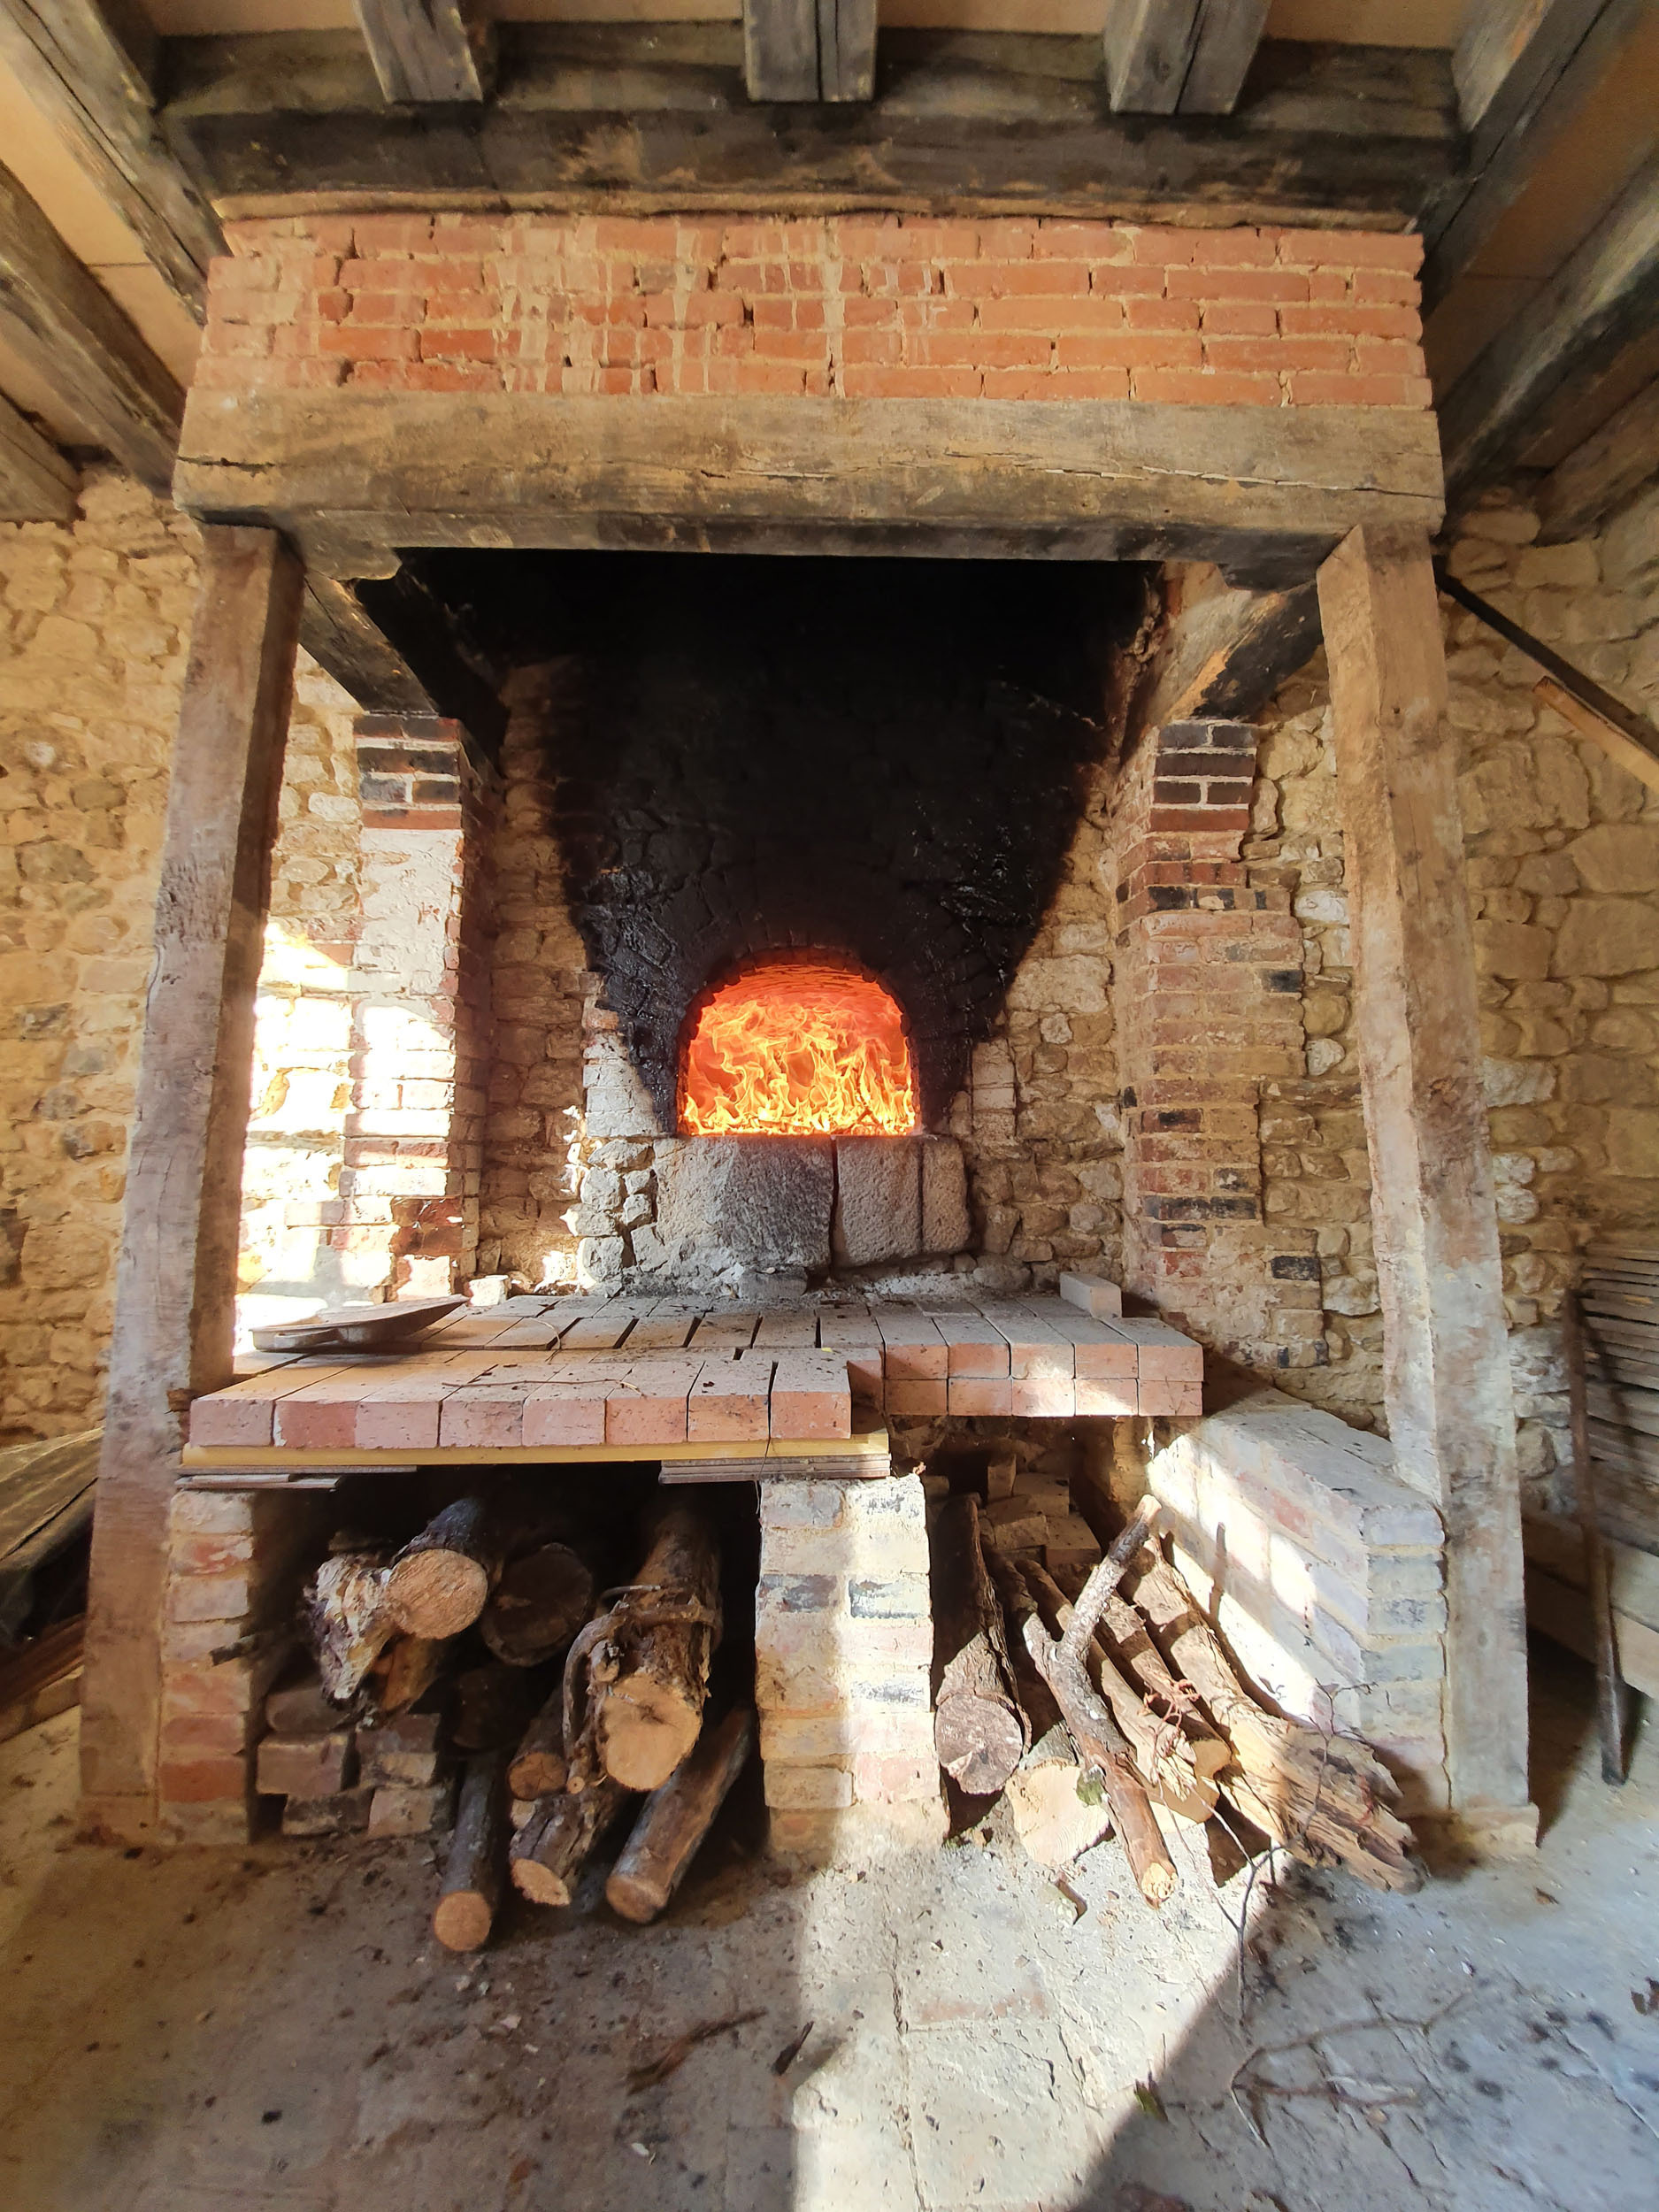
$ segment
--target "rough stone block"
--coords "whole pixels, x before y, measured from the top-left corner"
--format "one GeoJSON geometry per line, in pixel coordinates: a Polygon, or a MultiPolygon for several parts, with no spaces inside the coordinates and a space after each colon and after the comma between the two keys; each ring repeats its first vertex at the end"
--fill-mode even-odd
{"type": "Polygon", "coordinates": [[[374,1792],[367,1786],[357,1786],[326,1797],[289,1800],[283,1808],[281,1832],[286,1836],[315,1837],[360,1832],[368,1827],[374,1792]]]}
{"type": "Polygon", "coordinates": [[[266,1737],[259,1745],[257,1756],[256,1786],[260,1793],[309,1798],[336,1795],[354,1780],[357,1756],[351,1731],[338,1730],[328,1734],[304,1738],[266,1737]]]}
{"type": "Polygon", "coordinates": [[[929,1137],[921,1141],[921,1250],[929,1255],[952,1255],[968,1248],[972,1239],[965,1162],[959,1141],[950,1137],[929,1137]]]}
{"type": "Polygon", "coordinates": [[[833,1255],[841,1265],[861,1266],[913,1256],[922,1249],[921,1147],[917,1141],[902,1137],[840,1138],[835,1142],[836,1187],[832,1234],[833,1255]]]}
{"type": "Polygon", "coordinates": [[[850,1806],[854,1798],[853,1776],[843,1768],[827,1765],[788,1765],[772,1762],[764,1769],[765,1801],[769,1807],[785,1810],[828,1810],[850,1806]]]}
{"type": "Polygon", "coordinates": [[[376,1839],[425,1835],[445,1822],[453,1785],[448,1780],[416,1786],[388,1785],[374,1788],[367,1820],[368,1833],[376,1839]]]}
{"type": "Polygon", "coordinates": [[[769,1270],[827,1267],[831,1256],[830,1229],[834,1187],[834,1148],[828,1139],[692,1138],[658,1144],[657,1231],[666,1250],[668,1271],[710,1271],[734,1266],[769,1270]]]}

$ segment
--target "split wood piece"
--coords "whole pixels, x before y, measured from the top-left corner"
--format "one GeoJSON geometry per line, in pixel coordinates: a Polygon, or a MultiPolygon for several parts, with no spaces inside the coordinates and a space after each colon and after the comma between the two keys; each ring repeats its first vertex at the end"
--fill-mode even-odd
{"type": "Polygon", "coordinates": [[[1016,1687],[1032,1741],[1002,1793],[1025,1849],[1036,1863],[1052,1869],[1068,1864],[1110,1833],[1110,1814],[1097,1780],[1087,1795],[1079,1792],[1086,1779],[1059,1707],[1025,1643],[1025,1620],[1038,1617],[1035,1603],[1017,1563],[992,1544],[985,1546],[984,1559],[1003,1605],[1016,1687]]]}
{"type": "Polygon", "coordinates": [[[467,1764],[433,1924],[435,1938],[451,1951],[477,1949],[488,1939],[501,1898],[507,1832],[504,1763],[499,1753],[473,1757],[467,1764]]]}
{"type": "Polygon", "coordinates": [[[933,1573],[937,1686],[933,1732],[936,1752],[944,1771],[971,1795],[987,1796],[1003,1789],[1029,1744],[1026,1724],[1017,1694],[1000,1606],[982,1555],[977,1499],[967,1494],[945,1501],[933,1531],[933,1573]]]}
{"type": "Polygon", "coordinates": [[[1023,1632],[1027,1648],[1062,1709],[1080,1755],[1100,1770],[1117,1829],[1142,1896],[1156,1909],[1173,1893],[1178,1877],[1126,1740],[1112,1714],[1087,1676],[1082,1663],[1105,1602],[1157,1514],[1156,1501],[1148,1498],[1110,1553],[1092,1571],[1060,1640],[1050,1638],[1034,1615],[1025,1621],[1023,1632]]]}
{"type": "MultiPolygon", "coordinates": [[[[1179,1722],[1162,1718],[1150,1710],[1118,1665],[1101,1631],[1097,1630],[1085,1660],[1133,1753],[1138,1769],[1149,1791],[1171,1810],[1199,1824],[1212,1816],[1220,1795],[1213,1778],[1200,1775],[1192,1747],[1187,1742],[1179,1722]]],[[[1051,1632],[1063,1635],[1073,1616],[1073,1607],[1043,1566],[1030,1559],[1018,1564],[1051,1632]]]]}
{"type": "Polygon", "coordinates": [[[719,1555],[709,1525],[689,1502],[677,1502],[657,1516],[650,1550],[634,1583],[615,1594],[610,1609],[583,1630],[572,1647],[565,1675],[565,1732],[571,1791],[580,1793],[605,1773],[635,1791],[660,1787],[691,1750],[700,1733],[710,1661],[720,1633],[719,1555]]]}
{"type": "MultiPolygon", "coordinates": [[[[1139,1686],[1140,1694],[1158,1720],[1178,1723],[1193,1755],[1194,1769],[1201,1780],[1210,1784],[1233,1760],[1232,1749],[1204,1716],[1190,1686],[1178,1681],[1152,1640],[1146,1623],[1136,1609],[1115,1591],[1105,1603],[1097,1636],[1103,1635],[1118,1666],[1125,1670],[1139,1686]]],[[[1088,1577],[1086,1570],[1062,1570],[1052,1577],[1067,1598],[1073,1601],[1088,1577]]]]}
{"type": "Polygon", "coordinates": [[[383,1712],[401,1712],[417,1702],[437,1679],[450,1652],[449,1640],[400,1635],[382,1651],[373,1671],[376,1676],[375,1701],[383,1712]]]}
{"type": "Polygon", "coordinates": [[[511,1874],[515,1886],[528,1900],[549,1906],[567,1906],[571,1902],[580,1870],[593,1850],[631,1800],[632,1793],[608,1777],[579,1793],[561,1793],[539,1803],[535,1813],[513,1836],[511,1847],[511,1874]]]}
{"type": "Polygon", "coordinates": [[[342,1703],[355,1694],[398,1626],[387,1597],[388,1569],[382,1551],[349,1549],[335,1552],[320,1564],[305,1591],[303,1603],[307,1638],[316,1656],[325,1693],[334,1703],[342,1703]]]}
{"type": "Polygon", "coordinates": [[[564,1688],[562,1680],[527,1727],[509,1767],[509,1784],[513,1799],[521,1801],[545,1798],[565,1789],[569,1771],[565,1748],[564,1688]]]}
{"type": "Polygon", "coordinates": [[[606,1885],[607,1901],[624,1918],[644,1924],[665,1909],[750,1754],[755,1741],[755,1715],[751,1708],[739,1707],[703,1734],[693,1754],[646,1802],[606,1885]]]}
{"type": "Polygon", "coordinates": [[[396,1624],[408,1633],[437,1638],[456,1635],[477,1620],[503,1566],[505,1546],[503,1530],[485,1499],[468,1495],[443,1509],[400,1552],[391,1566],[387,1596],[396,1624]]]}
{"type": "Polygon", "coordinates": [[[483,1609],[479,1624],[483,1640],[495,1657],[515,1667],[534,1666],[565,1651],[592,1615],[595,1589],[593,1571],[570,1545],[552,1540],[529,1551],[506,1567],[483,1609]]]}
{"type": "Polygon", "coordinates": [[[1590,1448],[1584,1338],[1578,1294],[1568,1293],[1563,1311],[1575,1491],[1595,1648],[1598,1720],[1602,1778],[1609,1786],[1621,1786],[1625,1779],[1625,1690],[1620,1669],[1618,1642],[1590,1448]]]}
{"type": "Polygon", "coordinates": [[[1362,1740],[1269,1713],[1245,1690],[1223,1647],[1176,1571],[1149,1548],[1125,1583],[1130,1596],[1149,1623],[1168,1661],[1199,1696],[1210,1718],[1231,1744],[1233,1761],[1219,1776],[1223,1791],[1246,1817],[1308,1865],[1346,1866],[1376,1887],[1409,1893],[1418,1886],[1410,1830],[1387,1807],[1398,1792],[1392,1778],[1362,1740]]]}

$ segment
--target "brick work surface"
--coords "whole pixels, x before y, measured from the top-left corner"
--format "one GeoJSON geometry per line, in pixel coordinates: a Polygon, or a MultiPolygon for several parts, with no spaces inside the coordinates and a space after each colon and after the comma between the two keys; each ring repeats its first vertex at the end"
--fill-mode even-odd
{"type": "Polygon", "coordinates": [[[853,397],[1139,400],[1183,403],[1428,408],[1418,311],[1418,239],[1348,231],[1163,229],[1107,222],[999,219],[973,222],[872,216],[779,220],[440,216],[270,218],[227,225],[234,256],[214,265],[199,385],[228,389],[296,388],[571,394],[769,394],[853,397]]]}
{"type": "Polygon", "coordinates": [[[914,1417],[957,1413],[1070,1419],[1080,1414],[1195,1417],[1202,1412],[1202,1348],[1162,1323],[1146,1318],[1094,1319],[1056,1297],[1033,1296],[971,1308],[860,1303],[762,1311],[723,1306],[711,1317],[679,1301],[520,1299],[441,1323],[407,1356],[349,1361],[321,1353],[278,1363],[196,1402],[189,1416],[192,1454],[378,1450],[392,1455],[531,1447],[757,1445],[767,1438],[847,1440],[859,1429],[854,1411],[914,1417]]]}
{"type": "Polygon", "coordinates": [[[1444,1673],[1443,1532],[1436,1509],[1394,1474],[1391,1446],[1275,1391],[1263,1391],[1198,1424],[1150,1461],[1148,1472],[1185,1575],[1253,1680],[1286,1713],[1363,1735],[1396,1774],[1408,1814],[1443,1809],[1447,1794],[1441,1698],[1444,1673]]]}

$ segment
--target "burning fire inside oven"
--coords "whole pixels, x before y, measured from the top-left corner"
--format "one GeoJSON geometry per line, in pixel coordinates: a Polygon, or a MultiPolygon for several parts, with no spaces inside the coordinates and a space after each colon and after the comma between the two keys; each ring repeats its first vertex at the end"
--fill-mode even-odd
{"type": "Polygon", "coordinates": [[[906,1135],[918,1126],[916,1087],[909,1044],[899,1007],[880,984],[853,969],[819,961],[778,959],[752,967],[709,995],[697,1012],[682,1064],[680,1121],[687,1135],[906,1135]]]}

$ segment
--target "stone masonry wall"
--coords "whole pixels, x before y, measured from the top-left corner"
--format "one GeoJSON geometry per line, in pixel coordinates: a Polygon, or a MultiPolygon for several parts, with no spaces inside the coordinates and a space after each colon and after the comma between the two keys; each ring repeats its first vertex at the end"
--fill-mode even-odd
{"type": "Polygon", "coordinates": [[[1124,400],[1182,403],[1426,407],[1431,400],[1418,342],[1417,238],[1343,230],[1182,229],[1023,218],[962,221],[863,215],[775,221],[726,217],[570,218],[535,214],[264,218],[227,225],[234,256],[213,265],[198,386],[204,390],[349,388],[355,390],[1124,400]]]}
{"type": "MultiPolygon", "coordinates": [[[[1566,1409],[1558,1315],[1580,1242],[1599,1231],[1659,1231],[1659,800],[1534,697],[1535,665],[1450,602],[1442,602],[1483,1014],[1483,1041],[1524,1480],[1529,1508],[1565,1510],[1566,1409]]],[[[1379,1409],[1381,1334],[1370,1233],[1366,1155],[1352,1038],[1340,804],[1327,726],[1323,661],[1316,658],[1263,714],[1248,858],[1289,887],[1304,940],[1306,1079],[1271,1088],[1263,1124],[1269,1217],[1310,1227],[1321,1255],[1328,1365],[1280,1379],[1282,1387],[1365,1423],[1379,1409]]],[[[1659,716],[1659,495],[1649,494],[1593,540],[1540,545],[1537,517],[1515,495],[1498,493],[1466,518],[1448,553],[1453,573],[1644,713],[1659,716]]]]}
{"type": "MultiPolygon", "coordinates": [[[[195,597],[195,526],[118,471],[89,471],[73,524],[0,525],[0,1032],[7,1043],[0,1101],[0,1434],[67,1433],[96,1419],[101,1402],[131,1102],[141,1039],[168,764],[195,597]]],[[[284,787],[268,977],[298,939],[334,926],[329,917],[354,897],[355,834],[339,813],[341,746],[349,741],[344,695],[303,657],[284,787]]],[[[290,1056],[269,1049],[255,1100],[275,1106],[271,1078],[290,1056]]],[[[271,1018],[286,1021],[296,998],[280,986],[267,995],[271,1018]]],[[[255,1187],[272,1154],[254,1147],[255,1187]]]]}

